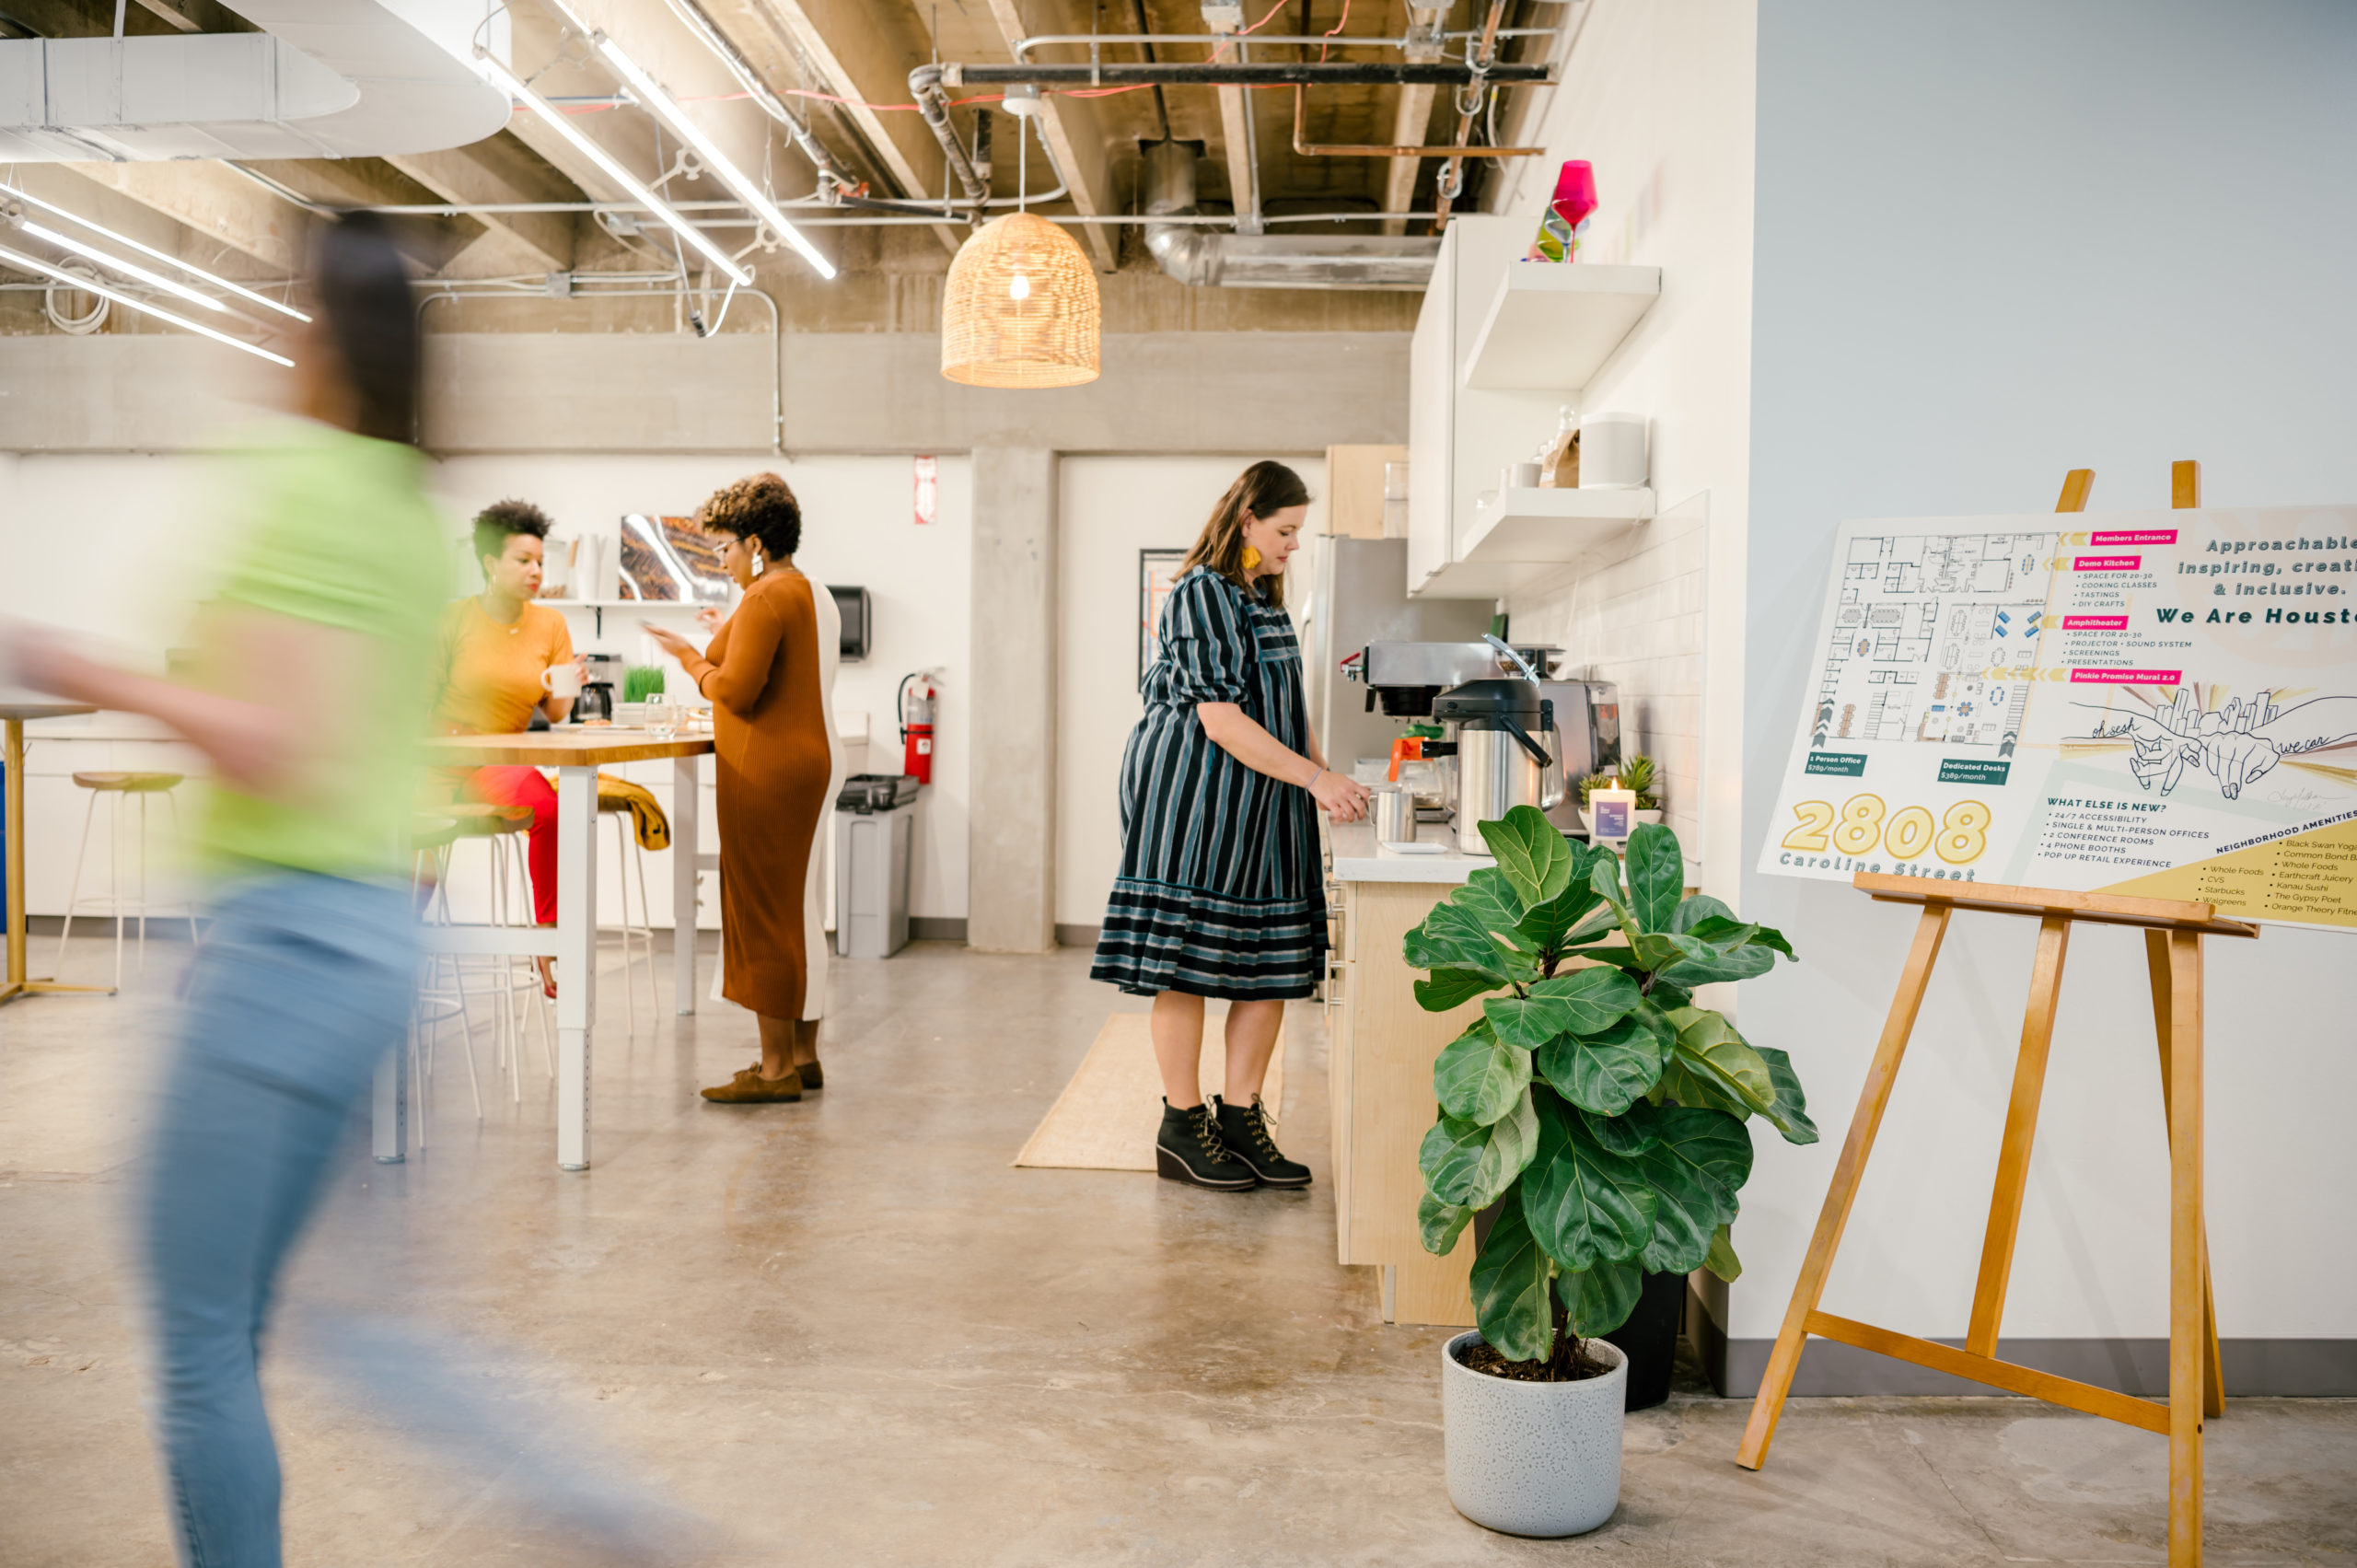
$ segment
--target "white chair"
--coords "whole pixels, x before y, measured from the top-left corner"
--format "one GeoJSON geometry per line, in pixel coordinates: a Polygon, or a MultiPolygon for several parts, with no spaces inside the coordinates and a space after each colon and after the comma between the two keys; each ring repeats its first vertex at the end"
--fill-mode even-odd
{"type": "MultiPolygon", "coordinates": [[[[174,792],[185,775],[161,772],[82,772],[72,774],[75,784],[90,792],[53,972],[61,975],[73,920],[86,905],[103,906],[115,923],[114,991],[122,988],[124,927],[128,919],[135,917],[139,922],[138,961],[144,972],[145,924],[153,911],[147,897],[146,861],[147,804],[159,795],[170,806],[173,832],[185,856],[185,842],[174,792]],[[94,817],[101,800],[109,804],[110,851],[107,894],[84,900],[79,893],[94,817]],[[136,799],[135,842],[127,856],[124,843],[125,805],[136,799]],[[136,897],[127,903],[122,890],[127,858],[135,865],[136,897]]],[[[200,939],[193,906],[183,899],[165,904],[181,912],[169,917],[187,919],[192,944],[200,939]]]]}

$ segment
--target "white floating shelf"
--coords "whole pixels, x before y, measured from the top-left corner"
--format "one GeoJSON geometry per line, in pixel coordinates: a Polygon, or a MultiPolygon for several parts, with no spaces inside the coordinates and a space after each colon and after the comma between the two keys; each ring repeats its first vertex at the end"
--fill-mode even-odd
{"type": "Polygon", "coordinates": [[[1488,505],[1477,507],[1461,541],[1458,560],[1435,570],[1414,591],[1434,598],[1492,598],[1505,594],[1529,576],[1532,570],[1581,560],[1613,544],[1655,516],[1656,498],[1652,489],[1606,490],[1531,488],[1502,491],[1488,505]]]}
{"type": "Polygon", "coordinates": [[[1583,388],[1660,296],[1661,271],[1659,267],[1512,261],[1464,360],[1462,384],[1471,389],[1572,389],[1583,388]]]}

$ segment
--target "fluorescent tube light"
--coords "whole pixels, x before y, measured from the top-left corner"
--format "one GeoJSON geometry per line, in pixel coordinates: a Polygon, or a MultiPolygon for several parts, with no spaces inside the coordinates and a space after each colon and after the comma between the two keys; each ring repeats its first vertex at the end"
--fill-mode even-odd
{"type": "Polygon", "coordinates": [[[611,155],[570,122],[568,118],[493,58],[485,52],[478,57],[494,81],[540,116],[553,129],[640,203],[647,208],[740,286],[752,286],[754,277],[724,250],[623,168],[611,155]]]}
{"type": "Polygon", "coordinates": [[[680,138],[691,145],[711,170],[760,219],[791,245],[825,279],[836,277],[837,269],[770,199],[711,139],[669,95],[609,38],[599,37],[600,51],[643,104],[667,122],[680,138]]]}
{"type": "Polygon", "coordinates": [[[88,292],[291,369],[295,364],[291,359],[248,343],[28,255],[0,246],[0,262],[51,278],[80,291],[88,292]]]}
{"type": "MultiPolygon", "coordinates": [[[[224,290],[266,308],[306,323],[312,319],[308,314],[113,231],[78,215],[13,186],[0,185],[0,195],[25,202],[95,233],[105,239],[174,268],[206,284],[224,290]]],[[[110,258],[102,258],[106,264],[128,271],[127,264],[110,258]]],[[[177,293],[186,293],[168,284],[163,285],[177,293]]],[[[221,309],[210,300],[198,301],[221,309]]]]}
{"type": "Polygon", "coordinates": [[[210,310],[226,313],[226,308],[213,298],[145,268],[65,236],[29,219],[21,223],[22,231],[109,268],[174,295],[210,310]]]}

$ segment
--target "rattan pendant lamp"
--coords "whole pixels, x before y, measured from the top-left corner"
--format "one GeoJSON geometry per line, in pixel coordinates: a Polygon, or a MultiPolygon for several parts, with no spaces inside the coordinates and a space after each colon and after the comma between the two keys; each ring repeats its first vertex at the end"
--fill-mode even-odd
{"type": "MultiPolygon", "coordinates": [[[[1099,374],[1100,303],[1095,273],[1080,246],[1061,226],[1028,214],[1019,209],[983,225],[961,246],[947,273],[942,337],[942,374],[948,379],[971,386],[1009,389],[1058,388],[1092,382],[1099,374]]],[[[1019,136],[1018,192],[1022,191],[1022,154],[1028,152],[1028,124],[1019,136]]]]}

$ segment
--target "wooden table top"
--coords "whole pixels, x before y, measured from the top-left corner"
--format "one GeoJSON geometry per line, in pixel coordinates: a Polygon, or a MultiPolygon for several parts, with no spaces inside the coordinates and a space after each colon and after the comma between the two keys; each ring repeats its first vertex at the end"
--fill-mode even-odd
{"type": "Polygon", "coordinates": [[[677,735],[665,740],[644,729],[602,726],[592,728],[565,728],[503,735],[468,735],[431,738],[427,743],[429,761],[470,766],[522,766],[543,767],[594,766],[711,754],[715,749],[710,734],[677,735]]]}
{"type": "Polygon", "coordinates": [[[22,700],[0,695],[0,721],[25,721],[87,714],[99,711],[95,706],[51,700],[22,700]]]}

